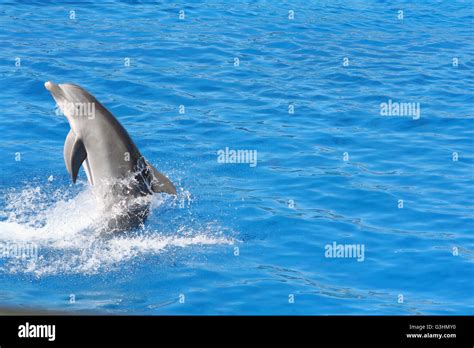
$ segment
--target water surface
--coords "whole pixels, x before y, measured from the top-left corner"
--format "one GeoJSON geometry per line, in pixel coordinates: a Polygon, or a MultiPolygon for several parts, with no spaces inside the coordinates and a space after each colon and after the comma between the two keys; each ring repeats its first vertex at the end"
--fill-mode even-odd
{"type": "Polygon", "coordinates": [[[80,313],[201,314],[473,314],[474,261],[473,218],[473,2],[297,1],[230,1],[190,2],[186,5],[167,2],[72,2],[44,5],[21,1],[0,4],[0,76],[2,82],[0,128],[0,246],[4,249],[31,244],[37,248],[37,257],[0,257],[0,306],[47,309],[80,313]],[[143,228],[107,239],[100,238],[90,225],[99,218],[83,171],[73,186],[63,163],[63,144],[70,127],[64,118],[56,115],[54,102],[42,84],[47,81],[78,83],[96,96],[124,125],[145,157],[178,186],[178,198],[155,197],[151,216],[143,228]],[[257,164],[218,163],[218,151],[228,149],[257,151],[257,164]],[[325,257],[326,246],[334,243],[364,246],[364,259],[325,257]],[[381,105],[389,102],[420,103],[420,116],[381,116],[381,105]]]}

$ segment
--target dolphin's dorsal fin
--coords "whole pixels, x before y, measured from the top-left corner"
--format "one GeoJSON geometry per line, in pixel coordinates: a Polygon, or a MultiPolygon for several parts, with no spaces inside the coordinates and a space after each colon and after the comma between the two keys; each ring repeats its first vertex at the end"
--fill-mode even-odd
{"type": "Polygon", "coordinates": [[[81,139],[77,138],[75,133],[71,129],[66,139],[64,147],[64,158],[67,169],[71,176],[73,183],[77,182],[76,181],[79,169],[86,158],[87,154],[85,147],[81,139]]]}
{"type": "Polygon", "coordinates": [[[164,175],[157,171],[157,169],[146,160],[145,162],[151,174],[151,180],[150,185],[153,192],[158,193],[163,192],[169,194],[176,195],[176,189],[172,182],[164,175]]]}

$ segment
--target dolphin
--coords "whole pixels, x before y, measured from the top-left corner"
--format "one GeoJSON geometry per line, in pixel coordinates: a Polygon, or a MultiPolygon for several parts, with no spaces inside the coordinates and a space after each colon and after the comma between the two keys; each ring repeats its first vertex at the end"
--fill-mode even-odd
{"type": "Polygon", "coordinates": [[[106,210],[115,212],[108,224],[108,229],[112,231],[128,229],[144,221],[149,213],[149,200],[140,201],[141,197],[149,196],[155,193],[165,193],[176,196],[176,188],[168,178],[156,170],[142,155],[123,126],[95,97],[83,88],[77,85],[68,83],[58,84],[48,81],[45,86],[66,118],[71,128],[66,138],[64,146],[64,162],[74,184],[81,166],[84,168],[88,181],[94,188],[98,187],[106,203],[106,210]],[[121,207],[118,212],[116,207],[121,207]]]}

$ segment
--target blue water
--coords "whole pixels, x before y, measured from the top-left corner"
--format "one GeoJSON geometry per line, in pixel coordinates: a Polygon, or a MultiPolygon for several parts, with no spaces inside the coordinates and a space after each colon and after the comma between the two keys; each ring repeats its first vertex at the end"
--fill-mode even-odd
{"type": "Polygon", "coordinates": [[[31,255],[0,254],[0,307],[30,308],[79,313],[168,314],[473,314],[474,272],[473,204],[474,200],[473,2],[343,1],[215,1],[174,4],[167,2],[71,2],[58,5],[21,1],[0,4],[0,135],[0,248],[28,246],[37,251],[31,255]],[[144,227],[105,240],[90,225],[97,218],[91,191],[82,169],[76,186],[70,182],[63,160],[63,144],[70,127],[64,117],[56,115],[54,102],[43,84],[47,81],[78,83],[97,97],[124,125],[145,157],[178,186],[178,198],[156,197],[151,215],[144,227]],[[381,104],[390,101],[420,103],[419,117],[381,115],[381,104]],[[226,148],[257,151],[257,163],[219,163],[217,152],[226,148]],[[364,246],[364,257],[326,258],[327,244],[364,246]]]}

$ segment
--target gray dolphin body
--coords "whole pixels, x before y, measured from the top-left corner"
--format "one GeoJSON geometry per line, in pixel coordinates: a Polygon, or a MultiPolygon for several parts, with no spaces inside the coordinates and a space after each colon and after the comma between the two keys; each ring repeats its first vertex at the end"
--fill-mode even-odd
{"type": "Polygon", "coordinates": [[[148,214],[148,204],[137,204],[135,198],[163,192],[170,194],[176,194],[176,189],[169,179],[160,173],[143,157],[125,129],[113,115],[93,96],[80,86],[72,84],[55,84],[48,81],[44,86],[49,90],[57,104],[67,119],[71,128],[65,142],[64,149],[64,158],[67,170],[75,184],[79,169],[83,164],[89,183],[95,187],[99,186],[106,197],[109,210],[118,204],[127,208],[122,210],[111,219],[108,226],[110,230],[123,230],[142,222],[148,214]]]}

